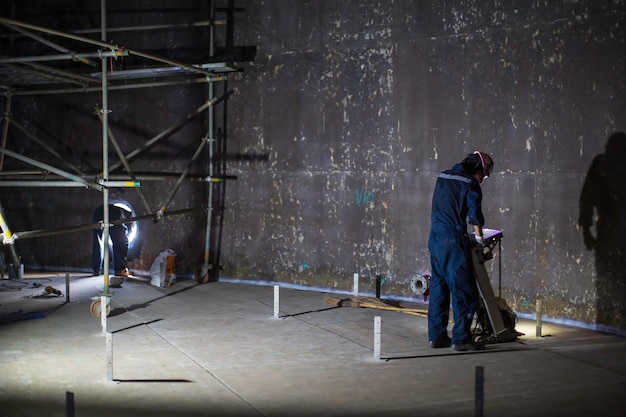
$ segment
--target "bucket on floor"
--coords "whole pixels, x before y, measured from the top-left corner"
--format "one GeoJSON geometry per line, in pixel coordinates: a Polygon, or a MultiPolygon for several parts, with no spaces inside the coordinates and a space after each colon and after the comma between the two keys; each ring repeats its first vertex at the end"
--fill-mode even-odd
{"type": "Polygon", "coordinates": [[[12,280],[22,280],[24,276],[24,265],[22,264],[19,265],[19,269],[18,267],[17,269],[15,264],[9,264],[8,267],[8,271],[9,279],[12,280]]]}

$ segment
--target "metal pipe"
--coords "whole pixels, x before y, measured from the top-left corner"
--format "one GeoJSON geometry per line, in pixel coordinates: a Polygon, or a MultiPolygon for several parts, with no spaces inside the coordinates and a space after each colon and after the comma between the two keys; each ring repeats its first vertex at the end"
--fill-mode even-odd
{"type": "MultiPolygon", "coordinates": [[[[43,181],[21,180],[0,180],[0,187],[6,187],[10,188],[23,187],[68,188],[83,188],[86,187],[82,184],[70,181],[59,181],[55,180],[43,181]]],[[[110,181],[101,183],[100,185],[110,188],[136,188],[139,192],[140,188],[140,181],[110,181]]],[[[216,177],[212,177],[192,178],[187,176],[183,180],[192,181],[198,181],[214,183],[222,182],[226,178],[216,177]]],[[[164,180],[174,180],[177,178],[171,177],[164,177],[160,178],[150,178],[149,180],[163,181],[164,180]]],[[[150,212],[153,210],[146,210],[150,212]]]]}
{"type": "MultiPolygon", "coordinates": [[[[109,182],[99,181],[93,181],[105,187],[139,188],[142,181],[176,181],[181,174],[171,173],[171,175],[163,174],[136,174],[134,179],[129,179],[128,176],[120,175],[109,175],[109,182]]],[[[54,187],[62,187],[73,188],[84,187],[84,184],[71,181],[65,181],[54,179],[42,180],[12,179],[4,180],[0,179],[0,187],[43,187],[47,186],[54,187]]],[[[229,179],[237,179],[237,176],[230,175],[226,176],[216,176],[212,177],[208,176],[194,174],[185,176],[185,180],[195,182],[210,182],[217,183],[229,179]]],[[[33,175],[48,177],[55,174],[44,171],[29,172],[25,177],[33,175]]],[[[14,175],[19,176],[12,172],[4,172],[0,177],[9,177],[9,175],[14,175]]],[[[153,210],[146,210],[150,212],[153,210]]]]}
{"type": "MultiPolygon", "coordinates": [[[[100,41],[85,37],[74,35],[70,33],[63,32],[23,22],[10,19],[4,17],[0,17],[0,23],[7,25],[12,25],[58,36],[101,47],[106,50],[116,50],[120,49],[117,45],[106,42],[106,37],[102,36],[100,41]]],[[[101,34],[106,35],[106,30],[103,26],[101,29],[101,34]]],[[[106,23],[106,18],[101,15],[101,19],[106,23]]]]}
{"type": "Polygon", "coordinates": [[[374,325],[374,357],[377,361],[381,359],[381,316],[375,316],[374,325]]]}
{"type": "MultiPolygon", "coordinates": [[[[111,28],[112,27],[107,28],[107,33],[115,33],[133,31],[144,31],[159,30],[179,28],[190,28],[218,26],[226,24],[225,20],[216,20],[212,21],[200,21],[188,23],[167,24],[155,25],[131,26],[123,26],[111,28]]],[[[68,33],[77,34],[87,34],[100,33],[101,29],[99,28],[93,28],[91,29],[86,29],[74,30],[68,33]]],[[[16,38],[20,36],[15,34],[1,34],[0,38],[16,38]]]]}
{"type": "Polygon", "coordinates": [[[112,51],[108,52],[106,51],[91,53],[82,53],[60,54],[42,55],[36,56],[20,57],[4,58],[0,59],[0,64],[15,63],[44,62],[51,61],[70,60],[74,61],[79,60],[81,61],[85,58],[101,58],[110,57],[127,56],[129,52],[125,50],[123,51],[112,51]]]}
{"type": "MultiPolygon", "coordinates": [[[[99,79],[94,79],[85,75],[79,74],[42,64],[32,63],[27,63],[26,65],[40,71],[38,73],[44,75],[44,72],[58,74],[68,79],[72,79],[84,85],[87,84],[99,84],[99,79]]],[[[18,67],[23,69],[23,66],[18,67]]]]}
{"type": "MultiPolygon", "coordinates": [[[[98,223],[50,229],[44,229],[11,233],[11,234],[8,238],[13,237],[15,240],[57,235],[97,229],[101,228],[102,224],[98,223]]],[[[158,220],[158,214],[155,213],[116,220],[110,222],[111,226],[115,225],[132,223],[136,221],[151,220],[158,220]]],[[[162,217],[186,214],[206,210],[205,206],[186,209],[165,212],[162,217]]],[[[4,239],[5,236],[3,232],[0,236],[4,239]]]]}
{"type": "MultiPolygon", "coordinates": [[[[124,79],[124,80],[140,78],[165,76],[178,75],[185,75],[189,72],[182,68],[175,66],[170,67],[145,67],[137,69],[119,70],[121,71],[113,72],[109,75],[109,80],[117,80],[124,79]]],[[[238,70],[230,64],[222,62],[216,63],[208,63],[197,65],[201,68],[209,70],[214,70],[224,72],[232,72],[238,70]]],[[[89,74],[89,76],[97,77],[100,75],[94,72],[93,74],[89,74]]],[[[209,78],[218,77],[217,75],[213,75],[213,77],[207,77],[209,78]]]]}
{"type": "Polygon", "coordinates": [[[27,137],[38,144],[57,159],[80,175],[84,177],[84,173],[76,166],[70,163],[61,155],[55,150],[29,131],[19,123],[13,119],[9,119],[10,122],[27,137]]]}
{"type": "Polygon", "coordinates": [[[198,158],[202,150],[205,146],[207,141],[206,137],[201,140],[200,146],[199,145],[184,171],[180,176],[167,198],[159,210],[159,214],[163,213],[169,205],[185,179],[192,165],[198,158]]]}
{"type": "Polygon", "coordinates": [[[65,277],[65,286],[66,290],[65,292],[66,298],[65,303],[70,303],[70,279],[69,272],[66,272],[65,277]]]}
{"type": "Polygon", "coordinates": [[[13,263],[17,271],[19,271],[21,263],[14,246],[14,243],[17,237],[12,233],[9,227],[5,217],[3,208],[0,203],[0,227],[3,232],[3,243],[8,244],[13,263]]]}
{"type": "MultiPolygon", "coordinates": [[[[218,266],[217,271],[219,271],[219,264],[221,257],[221,244],[223,231],[224,215],[224,205],[226,189],[226,184],[221,184],[217,189],[219,193],[217,198],[218,208],[218,219],[214,220],[215,230],[217,232],[217,236],[213,238],[215,250],[214,257],[214,261],[218,266]]],[[[218,129],[219,136],[218,149],[220,158],[218,175],[225,178],[229,176],[226,175],[227,167],[225,155],[228,155],[227,150],[227,143],[228,134],[227,130],[228,126],[227,120],[228,108],[228,104],[227,100],[224,100],[221,116],[222,116],[223,130],[218,129]]],[[[226,95],[229,95],[228,90],[228,83],[226,80],[222,85],[226,95]]]]}
{"type": "Polygon", "coordinates": [[[175,61],[159,57],[159,56],[138,51],[134,50],[127,49],[129,55],[133,55],[138,56],[154,61],[159,62],[173,66],[184,68],[192,72],[200,73],[208,77],[209,76],[216,75],[211,71],[207,71],[203,69],[198,66],[193,66],[185,64],[175,61]]]}
{"type": "MultiPolygon", "coordinates": [[[[5,111],[3,119],[4,121],[3,133],[2,142],[1,146],[4,150],[6,147],[8,135],[8,129],[9,125],[12,100],[10,94],[7,98],[5,111]]],[[[0,154],[0,171],[2,171],[3,167],[4,158],[4,154],[0,154]]]]}
{"type": "Polygon", "coordinates": [[[7,171],[1,172],[0,170],[0,176],[13,176],[13,175],[18,176],[25,175],[23,176],[38,175],[48,175],[49,173],[50,172],[37,170],[38,171],[32,170],[17,170],[15,171],[7,171]]]}
{"type": "MultiPolygon", "coordinates": [[[[103,165],[102,178],[104,181],[108,181],[108,174],[109,170],[108,159],[108,113],[107,66],[107,58],[103,57],[101,61],[101,66],[102,78],[101,82],[102,88],[102,151],[103,149],[102,160],[103,165]]],[[[103,191],[103,242],[105,242],[105,249],[109,238],[110,221],[109,204],[109,190],[105,187],[103,191]]],[[[109,250],[104,250],[103,265],[104,292],[108,294],[109,288],[109,250]]],[[[106,0],[101,0],[101,40],[106,42],[106,0]]],[[[106,310],[102,309],[102,316],[106,318],[106,310]]]]}
{"type": "MultiPolygon", "coordinates": [[[[208,207],[206,219],[205,244],[204,253],[204,260],[201,274],[206,276],[210,267],[210,262],[211,231],[213,215],[213,194],[214,184],[209,181],[208,198],[207,205],[208,207]]],[[[212,177],[214,172],[213,159],[213,153],[215,140],[214,133],[214,113],[212,108],[208,115],[208,154],[209,176],[212,177]]],[[[210,82],[208,86],[209,90],[209,100],[213,100],[214,96],[214,83],[210,82]]]]}
{"type": "MultiPolygon", "coordinates": [[[[126,155],[126,159],[129,160],[148,150],[160,141],[179,130],[188,122],[203,111],[213,105],[218,99],[213,99],[207,101],[196,109],[195,111],[182,118],[179,122],[161,132],[149,140],[140,148],[138,148],[126,155]]],[[[110,170],[113,171],[123,165],[119,162],[110,166],[110,170]]]]}
{"type": "MultiPolygon", "coordinates": [[[[146,88],[163,87],[177,85],[186,85],[200,83],[208,83],[210,80],[206,78],[197,78],[190,80],[168,81],[130,84],[114,86],[108,86],[109,91],[127,90],[131,89],[146,88]]],[[[43,90],[27,90],[13,91],[7,95],[14,96],[47,95],[53,94],[54,95],[63,94],[84,93],[101,92],[101,86],[95,87],[59,89],[43,90]]],[[[215,80],[221,81],[226,77],[216,77],[215,80]]]]}
{"type": "Polygon", "coordinates": [[[11,181],[0,181],[0,187],[46,187],[54,188],[52,187],[63,188],[84,188],[86,185],[72,181],[30,181],[26,180],[20,181],[21,180],[11,181]]]}
{"type": "Polygon", "coordinates": [[[539,296],[536,301],[536,337],[541,337],[542,335],[542,326],[543,304],[543,300],[541,296],[539,296]]]}
{"type": "Polygon", "coordinates": [[[498,242],[498,277],[499,281],[498,288],[498,296],[501,300],[502,298],[502,241],[498,242]]]}
{"type": "MultiPolygon", "coordinates": [[[[9,24],[5,24],[10,28],[41,43],[61,52],[64,52],[73,54],[73,52],[68,49],[50,41],[38,35],[34,34],[19,27],[9,24]]],[[[96,64],[86,59],[80,59],[80,61],[95,68],[96,64]]]]}
{"type": "MultiPolygon", "coordinates": [[[[209,29],[209,56],[213,57],[214,55],[214,27],[212,24],[209,29]]],[[[214,21],[215,13],[214,0],[210,0],[210,6],[209,15],[210,21],[214,21]]]]}
{"type": "Polygon", "coordinates": [[[101,192],[103,188],[101,185],[91,182],[89,182],[78,176],[72,174],[51,166],[42,162],[37,161],[9,150],[0,148],[0,152],[9,156],[51,172],[81,184],[88,188],[96,189],[101,192]]]}
{"type": "MultiPolygon", "coordinates": [[[[0,23],[18,26],[74,40],[98,46],[106,50],[110,50],[114,51],[121,50],[121,48],[114,44],[106,42],[106,29],[103,25],[101,30],[102,36],[101,41],[97,41],[92,39],[46,28],[6,18],[0,16],[0,23]]],[[[202,69],[198,67],[185,64],[150,54],[128,49],[124,49],[128,54],[142,57],[154,61],[185,68],[191,71],[203,74],[207,76],[213,75],[213,73],[202,69]]],[[[106,24],[106,17],[101,17],[103,24],[106,24]]],[[[103,10],[103,15],[106,10],[103,10]]]]}
{"type": "Polygon", "coordinates": [[[109,181],[102,180],[98,182],[105,187],[110,188],[140,188],[140,182],[135,180],[131,181],[115,181],[107,180],[109,181]]]}
{"type": "Polygon", "coordinates": [[[474,417],[484,417],[484,366],[476,366],[475,371],[475,408],[474,417]]]}
{"type": "MultiPolygon", "coordinates": [[[[108,381],[113,381],[113,338],[112,333],[106,332],[105,338],[106,342],[106,346],[107,378],[108,381]]],[[[103,307],[101,311],[102,316],[106,318],[106,307],[103,307]]],[[[105,298],[102,296],[101,305],[102,307],[104,304],[105,298]]]]}
{"type": "Polygon", "coordinates": [[[75,406],[74,393],[69,391],[66,391],[66,417],[75,417],[75,406]]]}
{"type": "MultiPolygon", "coordinates": [[[[10,181],[0,181],[0,187],[29,187],[74,188],[83,188],[86,187],[82,184],[70,181],[18,181],[10,181]]],[[[107,181],[109,182],[102,181],[101,185],[108,188],[140,188],[140,181],[107,181]]]]}
{"type": "Polygon", "coordinates": [[[274,318],[279,318],[280,306],[279,296],[280,292],[280,286],[278,285],[274,285],[274,318]]]}
{"type": "Polygon", "coordinates": [[[73,74],[67,71],[59,70],[47,65],[39,64],[30,62],[23,65],[13,64],[3,64],[6,68],[14,70],[16,73],[29,74],[39,78],[45,78],[54,82],[72,84],[80,86],[75,88],[84,88],[90,84],[99,83],[99,78],[95,79],[77,74],[73,74]]]}
{"type": "MultiPolygon", "coordinates": [[[[120,160],[124,166],[127,172],[133,181],[137,181],[137,180],[115,137],[112,131],[109,126],[108,131],[108,135],[113,145],[120,160]]],[[[152,211],[149,203],[145,195],[139,187],[137,190],[146,210],[150,213],[152,211]]],[[[103,122],[102,113],[96,108],[96,113],[100,120],[102,124],[103,122]]],[[[111,182],[109,180],[108,187],[111,182]]]]}
{"type": "MultiPolygon", "coordinates": [[[[41,77],[58,82],[64,83],[75,84],[80,85],[84,87],[86,84],[77,80],[77,77],[68,77],[64,75],[66,74],[55,75],[51,66],[47,71],[42,69],[48,66],[33,64],[25,64],[29,66],[27,67],[22,65],[8,64],[3,64],[5,68],[14,70],[19,73],[24,74],[28,74],[33,75],[36,77],[41,77]],[[39,66],[38,70],[35,66],[39,66]]],[[[90,81],[93,82],[94,80],[90,81]]]]}
{"type": "MultiPolygon", "coordinates": [[[[85,231],[96,229],[100,229],[103,223],[99,222],[98,223],[76,226],[72,226],[60,228],[35,230],[29,231],[17,232],[14,234],[16,238],[21,240],[30,238],[52,236],[62,234],[72,233],[76,232],[85,231]]],[[[114,224],[121,224],[121,222],[114,222],[114,224]]],[[[124,220],[126,220],[130,222],[129,218],[124,220]]]]}

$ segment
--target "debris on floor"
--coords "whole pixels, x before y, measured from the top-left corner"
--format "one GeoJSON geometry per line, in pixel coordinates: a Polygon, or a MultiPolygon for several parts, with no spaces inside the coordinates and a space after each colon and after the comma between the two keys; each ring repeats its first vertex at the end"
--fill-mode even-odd
{"type": "Polygon", "coordinates": [[[52,295],[61,296],[63,295],[61,291],[51,286],[47,286],[42,294],[43,295],[52,295]]]}
{"type": "Polygon", "coordinates": [[[346,298],[340,298],[325,294],[324,299],[325,304],[340,307],[344,306],[355,307],[370,308],[395,311],[421,316],[427,316],[427,310],[407,308],[397,305],[393,305],[378,298],[372,297],[357,296],[346,298]]]}
{"type": "Polygon", "coordinates": [[[63,293],[59,290],[51,286],[46,286],[43,291],[39,294],[35,295],[35,294],[28,295],[23,297],[24,298],[57,298],[63,296],[63,293]]]}

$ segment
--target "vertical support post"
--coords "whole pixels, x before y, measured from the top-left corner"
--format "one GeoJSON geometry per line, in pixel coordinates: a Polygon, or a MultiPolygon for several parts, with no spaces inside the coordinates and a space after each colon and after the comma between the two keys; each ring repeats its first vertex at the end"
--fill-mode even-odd
{"type": "MultiPolygon", "coordinates": [[[[103,164],[102,177],[103,182],[109,181],[108,141],[108,115],[109,111],[108,102],[108,57],[102,57],[101,62],[102,72],[101,70],[102,104],[101,108],[102,116],[102,162],[103,164]]],[[[109,244],[108,246],[109,237],[110,219],[108,207],[109,203],[109,191],[107,187],[103,187],[103,234],[102,238],[104,250],[103,263],[104,285],[104,292],[109,292],[109,244]]],[[[107,19],[106,0],[101,0],[101,41],[107,42],[107,19]]],[[[100,317],[106,317],[105,313],[100,317]]]]}
{"type": "Polygon", "coordinates": [[[381,287],[382,277],[381,275],[377,275],[376,278],[376,298],[380,299],[381,295],[381,287]]]}
{"type": "Polygon", "coordinates": [[[106,349],[107,371],[107,380],[113,381],[113,346],[112,333],[106,333],[106,349]]]}
{"type": "Polygon", "coordinates": [[[66,272],[65,277],[65,292],[66,298],[65,302],[68,303],[70,302],[70,281],[69,272],[66,272]]]}
{"type": "MultiPolygon", "coordinates": [[[[209,263],[211,242],[211,231],[213,215],[212,209],[213,205],[213,192],[214,186],[212,181],[208,182],[208,207],[206,220],[205,243],[204,262],[200,274],[208,280],[209,263]]],[[[208,130],[206,138],[208,142],[208,176],[212,179],[214,169],[213,165],[214,129],[214,108],[211,106],[208,113],[208,130]]],[[[214,49],[214,25],[212,24],[209,29],[209,54],[212,58],[215,52],[214,49]]],[[[212,0],[210,3],[210,21],[214,23],[215,13],[215,2],[212,0]]],[[[214,95],[214,88],[213,81],[209,80],[209,87],[208,99],[213,101],[214,95]]]]}
{"type": "MultiPolygon", "coordinates": [[[[213,57],[215,53],[214,48],[215,50],[214,41],[214,26],[212,23],[209,27],[209,57],[213,57]]],[[[212,0],[210,2],[209,21],[214,23],[215,19],[215,8],[214,1],[212,0]]]]}
{"type": "Polygon", "coordinates": [[[227,5],[227,14],[226,37],[226,47],[231,49],[234,45],[234,13],[235,11],[234,0],[228,0],[227,5]]]}
{"type": "Polygon", "coordinates": [[[17,280],[21,280],[24,274],[20,275],[21,261],[15,249],[14,243],[15,237],[12,233],[9,227],[4,215],[4,211],[0,203],[0,227],[4,235],[4,243],[9,245],[9,249],[12,260],[15,273],[17,280]]]}
{"type": "Polygon", "coordinates": [[[476,366],[475,373],[475,417],[483,417],[484,407],[484,367],[480,366],[476,366]]]}
{"type": "MultiPolygon", "coordinates": [[[[201,272],[201,276],[208,276],[208,272],[212,265],[210,265],[212,236],[211,234],[213,219],[213,204],[214,184],[212,180],[208,182],[207,213],[205,237],[204,260],[201,272]]],[[[214,129],[214,111],[213,106],[209,106],[208,111],[208,129],[206,139],[208,143],[208,177],[212,179],[214,172],[214,148],[215,144],[214,129]]],[[[214,84],[212,80],[209,80],[208,89],[209,89],[208,96],[209,101],[214,100],[214,84]]],[[[215,260],[215,252],[213,257],[215,260]]]]}
{"type": "Polygon", "coordinates": [[[354,273],[353,278],[353,294],[355,297],[358,296],[359,292],[359,275],[358,273],[354,273]]]}
{"type": "MultiPolygon", "coordinates": [[[[6,148],[8,133],[9,126],[11,115],[11,111],[12,95],[8,94],[7,97],[4,118],[4,122],[2,139],[1,146],[4,150],[6,148]]],[[[4,156],[4,152],[0,156],[0,172],[3,168],[4,156]]]]}
{"type": "Polygon", "coordinates": [[[100,303],[100,315],[102,331],[102,334],[105,335],[107,334],[107,309],[108,297],[104,295],[100,297],[101,302],[100,303]]]}
{"type": "Polygon", "coordinates": [[[72,392],[67,391],[66,394],[66,417],[73,417],[75,416],[74,395],[72,392]]]}
{"type": "Polygon", "coordinates": [[[279,285],[274,285],[274,318],[278,318],[279,316],[279,285]]]}
{"type": "Polygon", "coordinates": [[[542,335],[542,318],[543,302],[542,297],[538,297],[536,303],[536,337],[541,337],[542,335]]]}
{"type": "Polygon", "coordinates": [[[502,298],[502,241],[498,242],[498,275],[499,279],[498,288],[498,296],[501,300],[502,298]]]}
{"type": "Polygon", "coordinates": [[[381,319],[380,315],[375,317],[374,326],[374,357],[376,360],[380,360],[381,356],[381,319]]]}

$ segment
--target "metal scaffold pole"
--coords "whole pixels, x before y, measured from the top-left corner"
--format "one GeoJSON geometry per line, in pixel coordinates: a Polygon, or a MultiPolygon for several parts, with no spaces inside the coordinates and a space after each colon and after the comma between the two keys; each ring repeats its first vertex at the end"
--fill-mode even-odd
{"type": "MultiPolygon", "coordinates": [[[[197,273],[196,280],[201,283],[207,283],[209,279],[209,270],[211,267],[210,263],[211,232],[213,212],[213,190],[214,186],[213,182],[209,181],[208,188],[205,240],[203,263],[200,269],[197,273]]],[[[214,132],[214,108],[209,107],[208,112],[208,127],[207,131],[208,159],[208,177],[213,178],[213,166],[214,132]]],[[[211,25],[209,35],[210,55],[213,56],[214,52],[214,34],[213,27],[211,25]]],[[[214,97],[214,84],[213,80],[209,80],[208,89],[208,100],[211,101],[214,97]]],[[[215,7],[214,1],[210,1],[210,20],[214,21],[215,7]]]]}
{"type": "MultiPolygon", "coordinates": [[[[104,57],[101,59],[102,85],[102,106],[101,110],[102,116],[102,159],[103,163],[102,178],[104,182],[108,181],[108,111],[108,95],[107,86],[108,80],[107,75],[107,62],[108,58],[104,57]]],[[[103,187],[103,245],[104,249],[103,263],[104,285],[104,292],[108,294],[109,288],[109,254],[108,245],[110,224],[109,207],[109,191],[107,187],[103,187]]],[[[106,43],[106,0],[101,0],[101,40],[106,43]]]]}
{"type": "MultiPolygon", "coordinates": [[[[208,282],[209,276],[209,269],[213,267],[210,264],[211,231],[213,214],[213,193],[214,183],[209,180],[208,187],[208,193],[206,229],[204,255],[204,261],[197,281],[205,283],[208,282]]],[[[212,179],[214,172],[213,161],[214,141],[215,143],[214,132],[214,124],[213,109],[209,108],[209,115],[208,138],[208,176],[212,179]]],[[[214,94],[214,84],[211,80],[209,83],[209,99],[212,99],[214,94]]]]}
{"type": "MultiPolygon", "coordinates": [[[[0,187],[45,187],[49,188],[80,187],[102,192],[102,216],[89,225],[12,233],[7,227],[0,239],[12,240],[85,230],[97,229],[103,241],[102,266],[104,287],[101,296],[111,297],[110,282],[115,280],[108,243],[115,221],[111,221],[111,187],[136,188],[148,214],[140,217],[150,218],[155,222],[163,216],[205,210],[206,224],[202,264],[195,267],[197,282],[205,282],[218,277],[225,190],[225,179],[237,179],[226,175],[226,103],[230,95],[225,74],[243,71],[236,63],[238,57],[247,62],[257,51],[251,46],[234,47],[234,13],[244,10],[234,6],[234,0],[210,0],[206,19],[199,23],[119,27],[108,28],[107,0],[100,0],[100,28],[85,29],[79,33],[100,34],[100,39],[44,27],[0,16],[0,23],[15,32],[13,36],[57,50],[60,54],[46,54],[34,56],[0,56],[0,68],[9,67],[28,76],[24,82],[16,78],[15,84],[0,85],[7,99],[4,111],[0,118],[1,139],[0,154],[0,187]],[[29,130],[30,123],[13,119],[11,112],[11,97],[17,96],[92,92],[102,94],[95,110],[101,122],[101,171],[90,160],[88,164],[77,163],[77,157],[66,158],[51,145],[29,130]],[[113,91],[180,85],[192,86],[207,83],[204,93],[207,101],[183,114],[176,122],[130,151],[125,153],[112,132],[108,93],[113,91]],[[210,63],[190,64],[117,45],[110,37],[110,33],[136,29],[157,30],[162,27],[197,27],[209,27],[202,30],[202,42],[206,44],[208,34],[210,63]],[[141,172],[131,168],[132,162],[184,128],[188,123],[201,115],[207,128],[183,173],[141,172]],[[193,209],[173,211],[168,210],[185,181],[208,182],[208,188],[202,187],[207,203],[193,209]],[[140,187],[140,179],[176,182],[155,214],[140,187]],[[45,151],[36,153],[38,160],[27,156],[22,151],[5,148],[10,128],[45,151]],[[153,63],[137,64],[137,68],[112,68],[112,60],[126,56],[135,56],[153,63]],[[93,68],[86,72],[75,69],[76,65],[68,63],[63,69],[49,66],[45,62],[58,60],[79,62],[93,68]],[[92,51],[76,52],[61,44],[65,39],[91,46],[92,51]],[[226,43],[216,49],[215,25],[225,25],[226,35],[216,37],[226,43]],[[3,171],[5,156],[19,161],[14,171],[3,171]],[[109,151],[117,153],[119,161],[109,159],[109,151]],[[197,163],[205,158],[201,171],[196,173],[197,163]],[[37,167],[26,171],[19,162],[37,167]],[[226,19],[216,20],[216,14],[226,14],[226,19]],[[154,67],[154,62],[164,64],[166,68],[154,67]],[[57,162],[51,164],[50,155],[57,162]],[[225,82],[220,87],[214,82],[225,82]],[[160,78],[173,75],[172,79],[160,78]],[[60,37],[60,41],[49,40],[60,37]]],[[[93,11],[97,20],[97,7],[93,11]]],[[[2,223],[7,224],[2,214],[2,223]]]]}
{"type": "MultiPolygon", "coordinates": [[[[3,243],[9,246],[9,250],[11,255],[13,268],[15,275],[18,279],[22,279],[22,271],[21,262],[17,253],[15,249],[14,244],[16,237],[11,231],[6,221],[5,217],[4,212],[0,204],[0,227],[3,232],[3,243]]],[[[11,272],[9,275],[12,276],[11,272]]]]}
{"type": "MultiPolygon", "coordinates": [[[[6,148],[8,133],[11,111],[12,95],[7,96],[4,118],[4,123],[2,141],[1,147],[4,149],[6,148]]],[[[0,157],[0,171],[2,171],[4,164],[4,153],[0,157]]]]}

